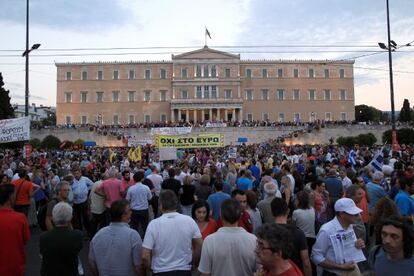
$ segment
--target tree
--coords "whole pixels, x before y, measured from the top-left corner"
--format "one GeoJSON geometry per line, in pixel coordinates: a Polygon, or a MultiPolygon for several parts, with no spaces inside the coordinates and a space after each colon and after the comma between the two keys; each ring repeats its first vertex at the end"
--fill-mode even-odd
{"type": "Polygon", "coordinates": [[[10,103],[11,98],[10,98],[9,94],[9,90],[5,90],[4,85],[2,73],[0,71],[0,119],[7,119],[14,118],[14,110],[10,103]]]}
{"type": "Polygon", "coordinates": [[[42,142],[41,145],[42,148],[51,149],[56,149],[60,147],[61,143],[60,139],[55,136],[51,135],[49,135],[45,137],[42,142]]]}
{"type": "Polygon", "coordinates": [[[382,112],[374,107],[365,105],[359,105],[355,106],[355,117],[356,121],[361,122],[365,122],[372,121],[377,122],[380,120],[382,112]]]}
{"type": "Polygon", "coordinates": [[[404,122],[410,122],[412,118],[412,115],[413,111],[410,107],[410,104],[408,99],[404,99],[399,118],[399,121],[404,122]]]}
{"type": "MultiPolygon", "coordinates": [[[[397,139],[400,145],[401,144],[414,144],[414,130],[410,128],[400,128],[402,129],[397,129],[397,139]]],[[[382,138],[383,143],[388,142],[386,143],[390,144],[392,140],[391,131],[392,130],[388,130],[383,133],[382,138]]]]}

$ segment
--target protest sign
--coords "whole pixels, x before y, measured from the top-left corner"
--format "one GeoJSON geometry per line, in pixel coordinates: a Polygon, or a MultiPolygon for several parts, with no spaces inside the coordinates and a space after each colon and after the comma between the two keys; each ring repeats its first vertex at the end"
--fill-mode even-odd
{"type": "Polygon", "coordinates": [[[176,148],[160,148],[159,151],[160,161],[175,160],[177,159],[177,152],[176,148]]]}
{"type": "Polygon", "coordinates": [[[176,136],[170,135],[157,135],[155,139],[155,145],[160,148],[172,147],[177,148],[205,148],[224,147],[224,134],[201,134],[199,135],[176,136]]]}
{"type": "Polygon", "coordinates": [[[30,138],[30,122],[29,117],[22,117],[20,118],[12,119],[0,120],[0,143],[6,143],[10,142],[19,141],[29,140],[30,138]]]}

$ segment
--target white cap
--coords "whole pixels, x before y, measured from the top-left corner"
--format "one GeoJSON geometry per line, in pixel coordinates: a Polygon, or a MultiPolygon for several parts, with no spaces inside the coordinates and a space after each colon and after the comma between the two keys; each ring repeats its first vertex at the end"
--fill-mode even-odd
{"type": "Polygon", "coordinates": [[[334,206],[335,211],[338,212],[344,212],[351,215],[355,215],[360,213],[363,211],[359,208],[358,208],[353,200],[349,198],[342,198],[338,200],[337,200],[334,206]]]}

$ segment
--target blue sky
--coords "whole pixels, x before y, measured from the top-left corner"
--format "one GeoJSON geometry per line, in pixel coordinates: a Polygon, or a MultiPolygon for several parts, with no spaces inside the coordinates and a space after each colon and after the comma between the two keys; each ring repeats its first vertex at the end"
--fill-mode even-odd
{"type": "MultiPolygon", "coordinates": [[[[45,51],[49,49],[76,48],[170,46],[192,46],[200,48],[204,45],[204,26],[207,26],[212,36],[208,43],[210,47],[242,45],[298,45],[375,46],[364,48],[308,48],[292,48],[226,49],[241,53],[241,59],[265,58],[284,59],[330,59],[349,58],[368,54],[364,52],[345,52],[354,50],[378,51],[377,42],[387,40],[385,0],[290,0],[213,0],[207,1],[185,0],[112,0],[71,0],[30,0],[30,44],[41,43],[41,49],[31,54],[30,79],[31,101],[39,104],[56,105],[56,69],[53,63],[71,61],[146,60],[170,59],[172,52],[177,53],[184,49],[169,49],[157,50],[168,54],[142,54],[115,56],[57,56],[60,52],[45,51]],[[246,50],[275,51],[280,53],[248,54],[246,50]],[[292,53],[292,51],[306,51],[309,53],[292,53]]],[[[19,55],[25,46],[25,0],[2,0],[0,6],[0,70],[14,102],[22,103],[24,99],[24,59],[20,57],[8,57],[4,55],[19,55]],[[19,50],[13,52],[3,50],[19,50]]],[[[367,104],[389,111],[388,55],[384,53],[355,59],[355,82],[356,104],[367,104]]],[[[400,110],[404,97],[414,106],[412,86],[414,78],[414,46],[403,48],[393,55],[395,72],[394,79],[396,108],[400,110]]],[[[404,44],[414,40],[414,0],[390,0],[391,38],[399,44],[404,44]]],[[[93,53],[97,51],[64,52],[70,54],[93,53]]],[[[151,52],[148,50],[136,50],[135,52],[151,52]]]]}

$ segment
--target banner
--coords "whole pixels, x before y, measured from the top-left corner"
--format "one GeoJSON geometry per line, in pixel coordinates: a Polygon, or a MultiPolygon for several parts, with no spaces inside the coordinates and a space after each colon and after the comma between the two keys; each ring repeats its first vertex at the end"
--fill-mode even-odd
{"type": "Polygon", "coordinates": [[[207,122],[206,125],[206,127],[216,127],[218,128],[223,127],[227,127],[227,124],[222,122],[207,122]]]}
{"type": "Polygon", "coordinates": [[[10,142],[19,141],[29,140],[30,138],[30,122],[29,117],[22,117],[20,118],[12,119],[0,120],[0,143],[6,143],[10,142]]]}
{"type": "Polygon", "coordinates": [[[155,139],[155,143],[156,147],[163,148],[205,148],[224,147],[224,134],[201,134],[199,135],[180,136],[164,135],[157,135],[155,139]]]}
{"type": "Polygon", "coordinates": [[[136,147],[138,145],[144,146],[148,144],[152,144],[152,140],[148,139],[149,140],[141,139],[133,138],[129,138],[128,141],[128,147],[136,147]]]}
{"type": "Polygon", "coordinates": [[[233,147],[229,148],[227,152],[228,156],[228,158],[231,158],[236,159],[237,157],[237,149],[236,147],[233,147]]]}
{"type": "Polygon", "coordinates": [[[180,135],[187,134],[191,133],[192,129],[192,127],[163,127],[159,128],[151,128],[151,135],[180,135]]]}

